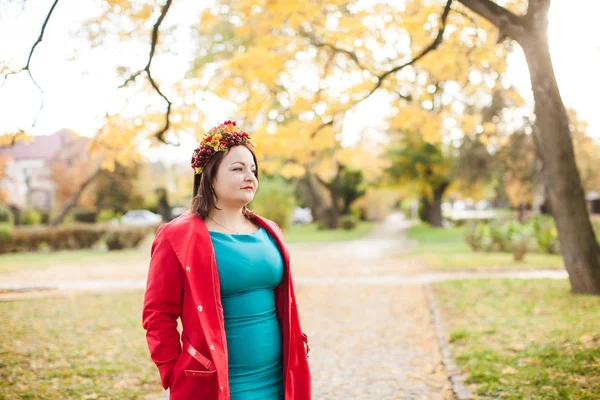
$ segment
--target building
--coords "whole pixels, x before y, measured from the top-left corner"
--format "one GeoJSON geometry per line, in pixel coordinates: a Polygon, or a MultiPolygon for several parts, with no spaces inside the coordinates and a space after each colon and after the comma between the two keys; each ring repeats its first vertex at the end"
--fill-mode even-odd
{"type": "Polygon", "coordinates": [[[13,147],[0,149],[0,155],[5,161],[4,177],[0,181],[0,188],[9,194],[6,201],[11,206],[21,210],[32,207],[40,211],[51,211],[55,205],[56,186],[52,179],[52,163],[63,163],[70,165],[77,162],[86,157],[89,138],[79,136],[73,132],[66,129],[62,129],[54,134],[33,136],[32,140],[16,143],[13,147]]]}

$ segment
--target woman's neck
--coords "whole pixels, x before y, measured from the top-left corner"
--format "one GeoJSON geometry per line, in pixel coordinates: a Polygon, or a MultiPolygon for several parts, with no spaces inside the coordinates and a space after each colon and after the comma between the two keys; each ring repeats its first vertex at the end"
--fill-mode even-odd
{"type": "Polygon", "coordinates": [[[219,207],[222,209],[214,209],[209,213],[208,217],[212,219],[218,223],[224,225],[229,228],[234,229],[239,229],[243,227],[246,221],[246,218],[241,208],[227,209],[229,208],[219,207]]]}

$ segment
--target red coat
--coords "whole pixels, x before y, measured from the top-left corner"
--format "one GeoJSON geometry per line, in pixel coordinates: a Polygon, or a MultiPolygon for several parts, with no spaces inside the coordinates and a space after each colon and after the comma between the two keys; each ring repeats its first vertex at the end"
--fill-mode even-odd
{"type": "MultiPolygon", "coordinates": [[[[224,316],[221,302],[219,277],[210,235],[202,219],[191,213],[185,214],[159,227],[152,245],[151,258],[142,314],[142,319],[151,356],[158,368],[163,387],[170,390],[170,400],[230,400],[228,381],[228,357],[224,326],[224,316]],[[182,333],[181,338],[177,328],[178,317],[182,323],[182,333]]],[[[254,221],[261,226],[275,239],[284,260],[284,274],[281,282],[275,289],[276,312],[282,332],[283,358],[283,379],[286,400],[311,400],[310,372],[307,358],[308,340],[301,330],[290,268],[290,257],[279,226],[271,221],[255,215],[254,221]]]]}

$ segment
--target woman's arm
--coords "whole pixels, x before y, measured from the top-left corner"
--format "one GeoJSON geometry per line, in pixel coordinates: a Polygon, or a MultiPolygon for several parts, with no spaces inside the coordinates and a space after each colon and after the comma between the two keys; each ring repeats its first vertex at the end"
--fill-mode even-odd
{"type": "Polygon", "coordinates": [[[164,232],[165,224],[157,230],[151,249],[151,257],[142,314],[142,320],[151,357],[159,369],[163,388],[167,389],[171,372],[175,362],[181,352],[180,335],[177,329],[177,320],[181,314],[183,285],[184,279],[183,270],[164,232]]]}

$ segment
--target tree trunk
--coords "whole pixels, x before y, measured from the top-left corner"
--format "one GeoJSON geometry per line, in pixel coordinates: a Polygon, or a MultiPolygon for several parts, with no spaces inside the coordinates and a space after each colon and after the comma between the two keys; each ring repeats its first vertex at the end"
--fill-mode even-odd
{"type": "Polygon", "coordinates": [[[536,125],[539,132],[541,155],[548,181],[548,192],[552,213],[557,225],[561,250],[573,293],[600,294],[600,248],[595,238],[586,205],[584,191],[576,164],[569,125],[568,116],[560,95],[550,56],[547,35],[547,15],[533,19],[527,28],[529,32],[519,40],[527,60],[535,102],[536,125]]]}
{"type": "Polygon", "coordinates": [[[310,206],[313,215],[316,220],[324,221],[326,218],[326,206],[323,198],[316,187],[316,180],[310,168],[307,165],[305,176],[306,186],[311,197],[310,206]]]}
{"type": "Polygon", "coordinates": [[[160,188],[155,190],[158,197],[157,212],[161,215],[163,222],[167,222],[171,220],[171,206],[169,205],[168,196],[167,190],[164,188],[160,188]]]}
{"type": "Polygon", "coordinates": [[[335,229],[338,227],[340,214],[340,195],[341,175],[344,167],[338,163],[336,175],[332,183],[325,182],[324,180],[317,175],[312,175],[316,181],[320,183],[323,187],[327,189],[330,195],[331,203],[329,207],[325,208],[321,218],[321,220],[327,229],[335,229]]]}
{"type": "Polygon", "coordinates": [[[49,226],[56,226],[60,224],[64,219],[67,214],[77,203],[82,193],[89,184],[99,175],[102,168],[98,167],[93,174],[88,177],[81,185],[78,189],[65,204],[59,213],[55,218],[50,221],[49,226]]]}
{"type": "Polygon", "coordinates": [[[340,194],[341,176],[343,168],[338,162],[338,167],[336,175],[334,181],[332,185],[326,185],[330,192],[331,200],[331,206],[328,213],[329,221],[327,221],[327,227],[331,229],[335,229],[338,227],[340,214],[340,194]]]}
{"type": "Polygon", "coordinates": [[[443,227],[443,219],[441,207],[442,201],[442,197],[445,191],[449,184],[443,184],[434,190],[432,200],[427,196],[422,196],[421,201],[423,208],[423,217],[424,221],[435,227],[443,227]]]}

